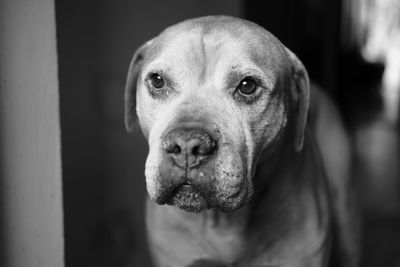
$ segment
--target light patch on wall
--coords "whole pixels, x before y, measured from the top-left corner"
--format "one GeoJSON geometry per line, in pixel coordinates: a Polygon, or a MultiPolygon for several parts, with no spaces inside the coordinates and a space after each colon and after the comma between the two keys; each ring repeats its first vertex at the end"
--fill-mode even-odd
{"type": "Polygon", "coordinates": [[[384,104],[384,115],[387,120],[392,123],[397,123],[399,113],[400,79],[400,2],[397,0],[352,0],[350,1],[344,1],[344,12],[343,27],[345,39],[347,43],[355,44],[361,48],[361,54],[366,61],[373,63],[379,63],[384,64],[385,68],[381,83],[381,91],[384,104]]]}

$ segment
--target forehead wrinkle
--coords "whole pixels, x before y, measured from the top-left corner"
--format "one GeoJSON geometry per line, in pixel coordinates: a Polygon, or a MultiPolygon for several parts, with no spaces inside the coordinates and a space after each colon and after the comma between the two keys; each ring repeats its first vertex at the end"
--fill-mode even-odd
{"type": "Polygon", "coordinates": [[[158,40],[155,51],[152,56],[143,67],[144,72],[155,71],[165,72],[177,79],[185,73],[189,72],[191,77],[194,73],[201,72],[201,67],[205,64],[201,61],[204,61],[204,54],[202,50],[206,48],[199,47],[199,35],[192,31],[188,32],[185,32],[173,37],[175,38],[163,42],[163,38],[158,40]]]}
{"type": "Polygon", "coordinates": [[[180,68],[194,79],[199,85],[204,83],[209,75],[213,70],[213,66],[212,62],[216,60],[219,57],[218,52],[221,41],[219,37],[208,31],[204,31],[203,27],[195,27],[174,35],[172,39],[168,40],[159,51],[157,58],[161,58],[165,63],[173,66],[173,68],[180,68]]]}
{"type": "Polygon", "coordinates": [[[265,72],[270,71],[271,65],[279,67],[280,64],[273,58],[267,58],[262,51],[267,50],[277,50],[273,41],[274,37],[264,31],[258,34],[263,37],[254,39],[249,33],[247,25],[239,27],[234,27],[228,23],[226,25],[216,24],[212,20],[207,23],[189,24],[181,24],[166,31],[157,38],[159,48],[157,52],[158,56],[162,56],[167,64],[171,66],[170,70],[180,69],[179,74],[185,73],[191,77],[192,81],[199,85],[203,85],[212,81],[221,82],[221,75],[218,71],[226,72],[229,67],[229,63],[235,61],[239,58],[240,62],[243,67],[240,71],[245,73],[255,69],[259,75],[266,78],[274,77],[265,72]],[[266,44],[265,39],[272,40],[272,47],[264,47],[266,44]],[[222,62],[223,70],[218,67],[222,62]]]}
{"type": "Polygon", "coordinates": [[[246,59],[245,61],[237,64],[232,65],[230,69],[232,73],[233,72],[238,73],[238,74],[249,75],[253,74],[258,76],[259,77],[266,79],[268,78],[264,70],[258,66],[258,65],[253,62],[250,61],[250,63],[246,62],[246,59]]]}
{"type": "Polygon", "coordinates": [[[227,43],[224,47],[224,52],[220,55],[221,60],[215,64],[218,71],[223,73],[223,80],[230,82],[241,82],[236,80],[238,79],[242,79],[246,76],[254,76],[262,80],[264,84],[267,88],[274,88],[275,81],[273,79],[274,75],[272,75],[271,70],[259,61],[254,59],[249,48],[247,44],[243,43],[243,41],[237,41],[233,40],[233,41],[227,43]],[[236,78],[236,79],[230,80],[230,78],[236,78]]]}
{"type": "Polygon", "coordinates": [[[225,77],[226,72],[230,67],[232,62],[237,62],[237,58],[243,57],[242,52],[235,53],[238,54],[232,57],[232,53],[243,50],[239,41],[235,38],[228,32],[218,32],[212,31],[203,36],[203,41],[205,53],[207,59],[206,63],[207,65],[205,69],[206,70],[200,78],[203,84],[207,83],[210,85],[220,85],[221,82],[225,82],[225,77]]]}
{"type": "Polygon", "coordinates": [[[196,53],[193,53],[194,58],[194,62],[190,63],[194,65],[199,65],[199,69],[198,78],[197,80],[198,84],[202,84],[204,81],[208,71],[208,58],[207,49],[205,41],[205,37],[203,33],[203,29],[202,28],[198,38],[192,40],[192,44],[193,50],[196,53]]]}
{"type": "Polygon", "coordinates": [[[212,67],[210,63],[213,57],[213,55],[209,53],[212,49],[209,44],[205,37],[202,33],[202,31],[196,31],[196,35],[188,41],[188,45],[187,49],[188,53],[185,54],[184,61],[185,70],[189,71],[188,75],[195,82],[197,86],[204,85],[210,72],[212,72],[212,67]]]}

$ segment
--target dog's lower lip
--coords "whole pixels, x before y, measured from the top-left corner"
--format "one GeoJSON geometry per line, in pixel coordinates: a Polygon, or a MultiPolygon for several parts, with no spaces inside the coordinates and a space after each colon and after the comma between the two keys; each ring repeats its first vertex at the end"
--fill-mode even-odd
{"type": "Polygon", "coordinates": [[[174,190],[172,193],[173,196],[174,194],[175,196],[176,192],[181,191],[189,191],[193,190],[193,186],[190,184],[186,182],[180,185],[176,188],[174,190]]]}
{"type": "Polygon", "coordinates": [[[193,212],[199,212],[207,207],[207,202],[201,194],[195,187],[188,183],[183,183],[176,188],[170,195],[169,199],[165,203],[169,205],[173,205],[186,211],[193,212]]]}

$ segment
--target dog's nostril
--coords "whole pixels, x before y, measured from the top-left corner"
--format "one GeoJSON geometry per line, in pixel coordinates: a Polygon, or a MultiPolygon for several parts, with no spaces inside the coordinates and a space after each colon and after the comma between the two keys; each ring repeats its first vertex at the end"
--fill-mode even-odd
{"type": "Polygon", "coordinates": [[[200,154],[199,151],[199,146],[194,146],[192,149],[191,154],[196,155],[200,154]]]}
{"type": "Polygon", "coordinates": [[[192,151],[191,150],[192,155],[198,155],[203,156],[211,154],[214,150],[216,146],[215,142],[211,140],[206,140],[208,141],[203,140],[203,142],[201,142],[197,145],[193,146],[192,151]]]}
{"type": "Polygon", "coordinates": [[[194,146],[191,151],[191,155],[194,156],[198,156],[207,155],[207,153],[203,150],[205,149],[202,149],[200,145],[196,145],[198,146],[194,146]]]}
{"type": "Polygon", "coordinates": [[[181,152],[181,148],[178,144],[174,143],[172,143],[165,146],[165,151],[168,153],[175,154],[179,154],[181,152]]]}

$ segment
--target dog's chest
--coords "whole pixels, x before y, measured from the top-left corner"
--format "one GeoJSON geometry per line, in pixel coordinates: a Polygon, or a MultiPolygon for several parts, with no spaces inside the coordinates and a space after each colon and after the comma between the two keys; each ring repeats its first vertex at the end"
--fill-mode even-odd
{"type": "MultiPolygon", "coordinates": [[[[172,208],[164,206],[162,212],[155,213],[151,220],[148,221],[150,243],[153,245],[152,248],[158,251],[157,256],[164,255],[160,261],[168,261],[175,262],[171,266],[182,266],[195,260],[202,259],[210,259],[230,263],[240,258],[243,253],[246,244],[242,229],[236,222],[232,223],[231,218],[222,218],[215,214],[209,214],[201,218],[196,218],[197,214],[188,214],[184,217],[180,217],[177,213],[171,214],[166,211],[172,208]]],[[[152,207],[161,210],[158,207],[152,207]]]]}
{"type": "Polygon", "coordinates": [[[246,246],[245,245],[246,242],[241,228],[236,225],[228,225],[222,224],[220,225],[208,225],[203,229],[201,229],[202,234],[196,236],[201,238],[200,239],[203,244],[209,248],[209,253],[221,260],[225,262],[230,262],[235,259],[237,259],[242,253],[243,255],[243,250],[246,246]]]}

